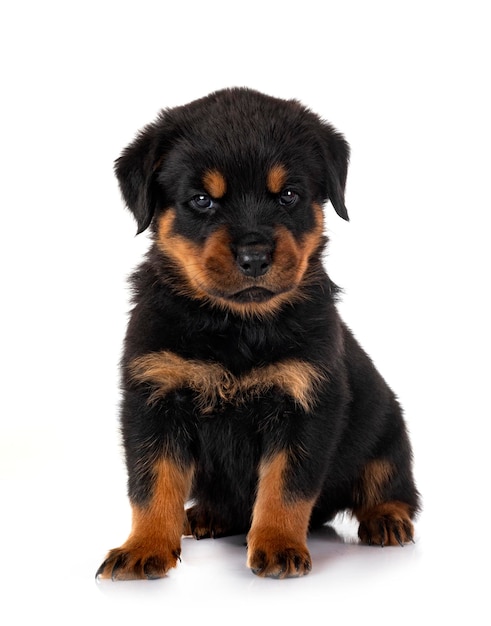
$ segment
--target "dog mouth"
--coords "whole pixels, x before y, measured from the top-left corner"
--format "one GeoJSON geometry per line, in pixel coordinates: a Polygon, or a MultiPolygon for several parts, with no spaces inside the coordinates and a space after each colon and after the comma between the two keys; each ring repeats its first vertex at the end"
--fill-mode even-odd
{"type": "Polygon", "coordinates": [[[254,286],[239,291],[234,293],[227,296],[227,299],[230,300],[241,303],[260,303],[269,300],[277,294],[268,289],[261,287],[254,286]]]}

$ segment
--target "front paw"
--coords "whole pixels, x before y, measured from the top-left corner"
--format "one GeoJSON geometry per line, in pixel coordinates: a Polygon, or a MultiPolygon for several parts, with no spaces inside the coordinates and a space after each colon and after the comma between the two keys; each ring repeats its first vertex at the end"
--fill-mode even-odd
{"type": "Polygon", "coordinates": [[[309,573],[312,567],[311,558],[307,547],[303,544],[291,540],[278,538],[273,541],[260,542],[248,541],[248,559],[247,563],[254,574],[263,577],[268,577],[281,579],[289,577],[298,577],[303,576],[309,573]]]}
{"type": "Polygon", "coordinates": [[[110,579],[114,581],[147,579],[148,580],[162,578],[171,568],[175,567],[180,557],[180,546],[170,547],[147,545],[143,544],[134,545],[126,544],[119,548],[111,550],[95,575],[97,579],[110,579]]]}

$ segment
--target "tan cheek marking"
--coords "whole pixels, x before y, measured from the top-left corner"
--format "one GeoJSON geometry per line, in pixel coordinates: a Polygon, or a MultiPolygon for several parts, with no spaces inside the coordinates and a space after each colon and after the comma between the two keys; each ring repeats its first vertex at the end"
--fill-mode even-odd
{"type": "Polygon", "coordinates": [[[132,361],[129,368],[132,379],[136,382],[150,384],[153,388],[151,402],[177,389],[186,387],[197,393],[200,407],[203,412],[211,411],[219,401],[239,403],[261,395],[275,387],[294,399],[305,411],[311,410],[316,398],[316,390],[321,382],[327,378],[313,365],[304,361],[292,359],[258,368],[254,368],[249,372],[239,377],[233,376],[227,369],[216,363],[183,358],[169,351],[163,351],[138,357],[132,361]]]}
{"type": "Polygon", "coordinates": [[[157,235],[157,246],[166,256],[173,260],[180,273],[184,275],[187,284],[183,286],[182,291],[198,298],[206,298],[208,294],[202,289],[200,281],[203,275],[201,263],[201,257],[202,251],[199,246],[178,235],[173,232],[173,225],[175,218],[175,210],[170,207],[159,220],[157,235]],[[183,287],[188,286],[187,290],[183,287]]]}
{"type": "Polygon", "coordinates": [[[300,245],[301,254],[300,252],[301,260],[298,270],[298,280],[301,280],[307,269],[311,257],[319,247],[321,245],[322,241],[324,226],[324,217],[322,209],[316,202],[313,205],[315,221],[314,229],[304,237],[300,245]]]}
{"type": "Polygon", "coordinates": [[[280,280],[289,281],[294,285],[300,284],[307,270],[310,260],[312,256],[322,243],[323,229],[323,213],[320,205],[314,204],[315,225],[313,230],[302,237],[301,241],[296,241],[292,233],[286,228],[282,226],[277,227],[277,244],[274,261],[274,265],[277,274],[280,280]]]}
{"type": "Polygon", "coordinates": [[[302,261],[302,252],[298,243],[291,232],[285,226],[278,226],[276,229],[276,248],[274,256],[274,261],[273,270],[280,280],[289,280],[293,284],[297,282],[298,269],[302,261]]]}
{"type": "Polygon", "coordinates": [[[283,189],[287,179],[287,172],[284,166],[280,164],[276,164],[272,166],[267,175],[267,179],[266,181],[268,190],[274,194],[279,194],[283,189]]]}
{"type": "Polygon", "coordinates": [[[277,236],[277,242],[274,262],[274,266],[280,279],[287,280],[288,278],[292,285],[298,285],[302,280],[308,267],[311,257],[321,244],[324,228],[324,215],[321,207],[317,204],[313,205],[315,221],[315,225],[312,231],[303,236],[300,241],[296,241],[293,235],[288,229],[283,226],[278,226],[276,230],[277,236]]]}
{"type": "Polygon", "coordinates": [[[175,213],[174,209],[168,209],[165,213],[159,220],[158,227],[157,244],[160,250],[177,262],[185,269],[190,259],[193,259],[201,253],[199,247],[173,232],[173,226],[175,219],[175,213]]]}
{"type": "Polygon", "coordinates": [[[207,170],[203,176],[203,182],[204,188],[213,198],[218,199],[222,198],[225,194],[227,189],[227,183],[225,178],[223,174],[217,170],[207,170]]]}
{"type": "Polygon", "coordinates": [[[211,234],[202,246],[196,244],[183,237],[176,235],[173,231],[173,225],[175,218],[175,213],[173,209],[168,209],[166,213],[160,218],[158,226],[157,244],[159,248],[165,255],[173,260],[180,273],[184,276],[186,284],[181,286],[180,291],[185,294],[202,299],[211,297],[209,293],[217,289],[217,285],[221,287],[234,281],[236,268],[230,245],[230,238],[226,227],[220,228],[211,234]],[[186,289],[186,285],[192,290],[186,289]]]}

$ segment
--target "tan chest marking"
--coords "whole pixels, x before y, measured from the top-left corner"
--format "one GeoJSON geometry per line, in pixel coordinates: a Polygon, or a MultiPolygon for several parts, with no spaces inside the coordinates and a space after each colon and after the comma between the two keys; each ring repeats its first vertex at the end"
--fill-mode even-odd
{"type": "Polygon", "coordinates": [[[310,411],[315,401],[315,391],[325,376],[320,370],[310,363],[295,359],[290,359],[264,366],[255,368],[240,376],[235,376],[225,368],[217,363],[183,358],[170,351],[162,351],[138,357],[130,365],[130,373],[135,382],[150,384],[154,389],[151,397],[152,401],[180,388],[189,388],[197,394],[200,407],[203,412],[211,412],[218,402],[238,403],[261,396],[275,387],[295,400],[306,411],[310,411]]]}

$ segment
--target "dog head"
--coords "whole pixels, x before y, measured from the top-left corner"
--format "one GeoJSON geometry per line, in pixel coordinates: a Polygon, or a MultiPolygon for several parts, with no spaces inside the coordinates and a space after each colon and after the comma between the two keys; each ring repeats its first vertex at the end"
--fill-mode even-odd
{"type": "Polygon", "coordinates": [[[348,219],[344,198],[349,152],[348,145],[340,134],[297,101],[276,99],[248,89],[231,89],[217,92],[184,106],[162,111],[156,121],[144,128],[116,162],[116,172],[124,199],[137,220],[139,233],[151,226],[156,246],[179,279],[175,284],[185,294],[246,314],[268,313],[299,294],[314,259],[318,259],[324,244],[322,206],[328,199],[342,219],[348,219]]]}

